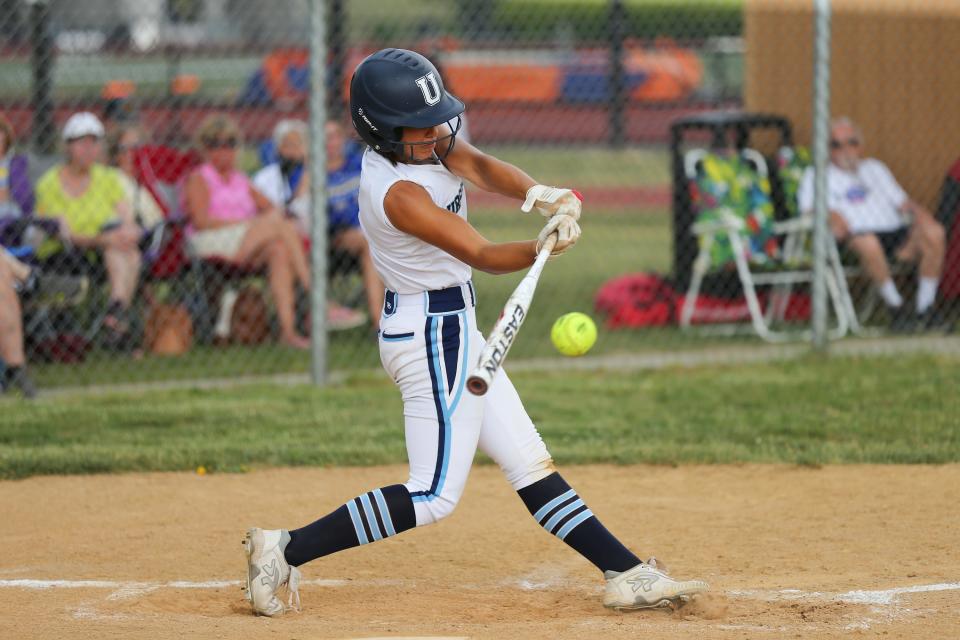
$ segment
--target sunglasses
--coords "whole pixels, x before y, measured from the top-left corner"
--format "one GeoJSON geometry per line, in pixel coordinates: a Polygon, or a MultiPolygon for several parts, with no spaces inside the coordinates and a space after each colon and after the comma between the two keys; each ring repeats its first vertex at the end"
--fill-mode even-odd
{"type": "Polygon", "coordinates": [[[860,145],[860,141],[857,137],[852,137],[844,140],[831,139],[830,144],[831,149],[835,150],[840,149],[844,147],[857,147],[860,145]]]}
{"type": "Polygon", "coordinates": [[[228,138],[208,138],[203,141],[206,148],[213,149],[224,149],[222,148],[232,149],[238,147],[238,140],[232,136],[228,138]]]}

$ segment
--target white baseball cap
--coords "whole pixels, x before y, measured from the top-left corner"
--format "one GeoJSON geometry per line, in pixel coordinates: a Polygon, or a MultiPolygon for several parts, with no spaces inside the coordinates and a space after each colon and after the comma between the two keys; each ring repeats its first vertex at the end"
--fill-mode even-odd
{"type": "Polygon", "coordinates": [[[87,136],[94,136],[100,139],[106,134],[102,123],[93,113],[87,112],[79,112],[72,115],[66,122],[63,129],[63,138],[66,142],[87,136]]]}

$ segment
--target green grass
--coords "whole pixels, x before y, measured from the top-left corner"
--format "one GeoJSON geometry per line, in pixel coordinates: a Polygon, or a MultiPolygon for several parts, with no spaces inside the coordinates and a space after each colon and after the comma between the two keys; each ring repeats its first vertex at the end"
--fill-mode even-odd
{"type": "MultiPolygon", "coordinates": [[[[527,408],[559,463],[712,463],[779,462],[812,465],[827,463],[943,463],[960,461],[960,397],[956,393],[957,360],[933,355],[892,358],[813,358],[774,363],[628,373],[524,373],[512,376],[527,408]]],[[[383,377],[362,376],[336,387],[319,390],[300,386],[247,386],[212,391],[186,390],[50,398],[32,403],[0,400],[0,478],[22,478],[30,475],[155,470],[189,470],[201,465],[216,471],[239,471],[265,466],[398,464],[405,460],[400,398],[392,383],[383,377]]]]}
{"type": "MultiPolygon", "coordinates": [[[[136,82],[138,96],[163,96],[167,94],[172,68],[171,63],[162,56],[136,57],[123,58],[114,55],[93,54],[89,55],[61,55],[53,68],[53,91],[56,99],[72,99],[99,94],[103,86],[111,80],[130,80],[136,82]]],[[[211,98],[234,98],[262,63],[262,56],[238,55],[234,56],[186,58],[180,61],[176,73],[195,75],[201,80],[199,95],[211,98]]],[[[11,59],[4,59],[0,73],[0,90],[6,98],[27,98],[32,85],[30,61],[22,58],[11,59]]]]}
{"type": "Polygon", "coordinates": [[[616,150],[592,147],[556,147],[492,146],[484,147],[484,151],[522,168],[541,183],[590,188],[603,187],[667,187],[670,182],[670,159],[667,150],[662,148],[638,147],[616,150]]]}

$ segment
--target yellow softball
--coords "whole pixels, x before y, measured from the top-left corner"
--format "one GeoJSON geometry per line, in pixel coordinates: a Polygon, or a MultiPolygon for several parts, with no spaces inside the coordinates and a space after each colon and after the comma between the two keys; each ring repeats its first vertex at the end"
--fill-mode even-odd
{"type": "Polygon", "coordinates": [[[597,328],[594,322],[588,315],[578,312],[572,312],[559,317],[555,322],[551,330],[551,339],[553,344],[560,353],[567,356],[580,356],[588,352],[597,340],[597,328]]]}

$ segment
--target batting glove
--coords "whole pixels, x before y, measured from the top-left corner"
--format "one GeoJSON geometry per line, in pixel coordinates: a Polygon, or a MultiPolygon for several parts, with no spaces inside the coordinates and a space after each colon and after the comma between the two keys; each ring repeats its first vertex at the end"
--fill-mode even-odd
{"type": "Polygon", "coordinates": [[[576,190],[539,185],[535,185],[526,191],[526,198],[520,210],[526,213],[530,212],[534,207],[545,217],[549,218],[555,215],[569,216],[574,220],[579,220],[581,213],[581,204],[582,196],[576,190]]]}
{"type": "Polygon", "coordinates": [[[557,233],[558,238],[551,253],[551,257],[561,255],[576,244],[581,234],[581,230],[575,219],[567,215],[558,214],[552,217],[546,224],[538,235],[536,246],[536,254],[539,254],[544,244],[551,234],[557,233]]]}

